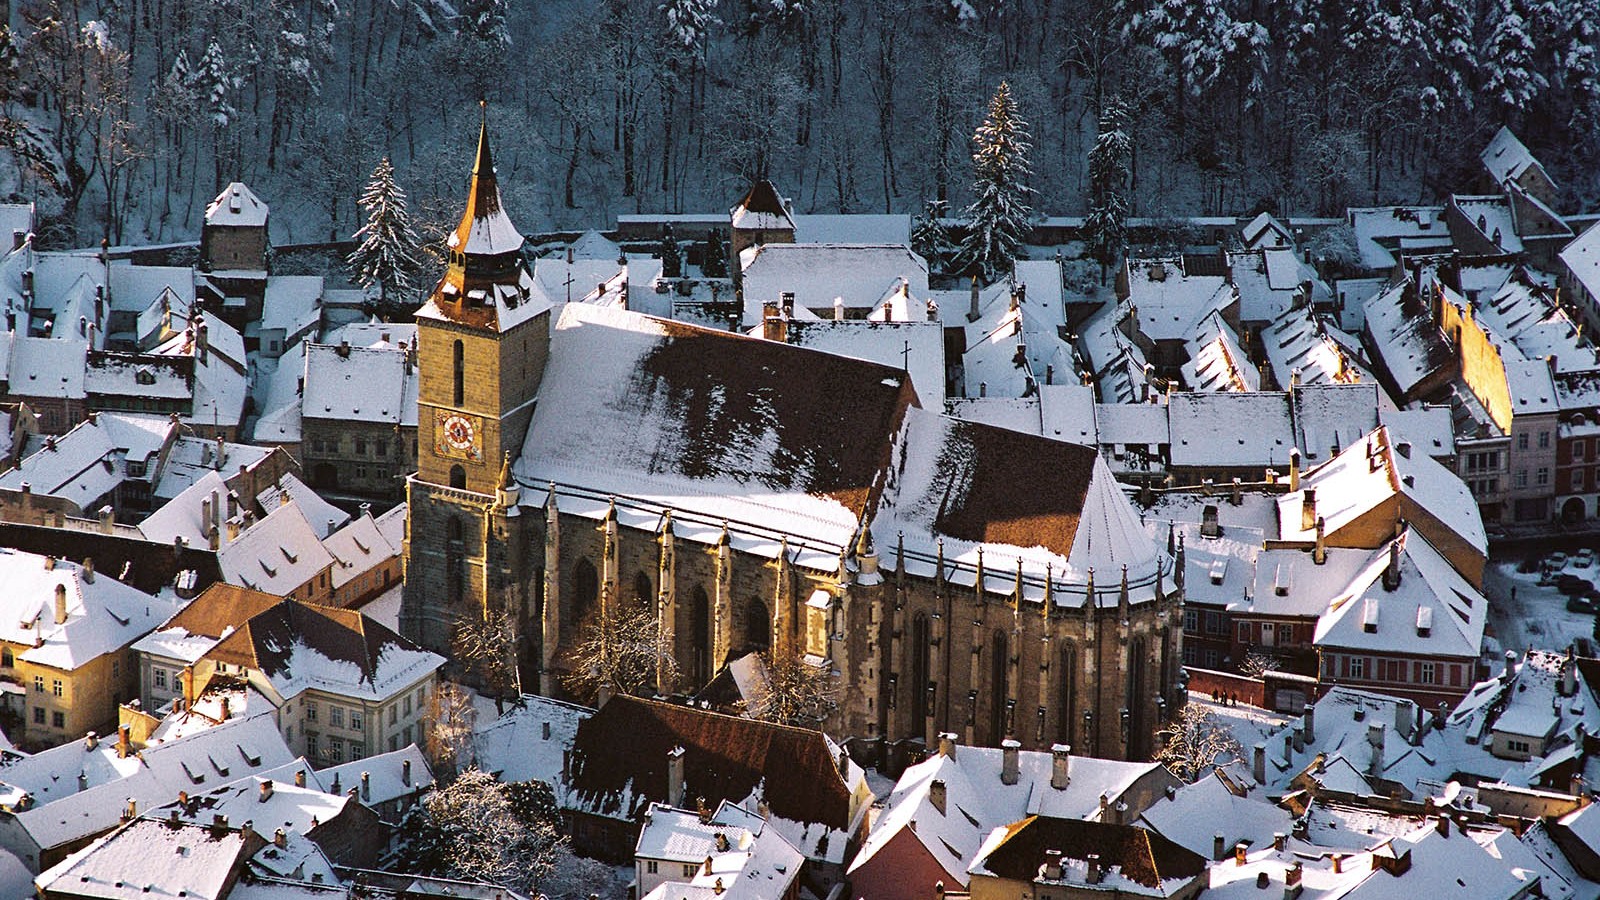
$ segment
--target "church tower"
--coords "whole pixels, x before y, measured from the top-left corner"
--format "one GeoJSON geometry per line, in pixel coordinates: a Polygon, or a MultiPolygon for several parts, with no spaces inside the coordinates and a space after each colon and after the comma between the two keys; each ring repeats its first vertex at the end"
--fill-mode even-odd
{"type": "Polygon", "coordinates": [[[538,287],[523,255],[524,239],[503,208],[484,117],[464,213],[447,242],[448,269],[417,314],[419,379],[417,472],[408,483],[409,518],[405,552],[407,577],[401,624],[405,635],[436,651],[447,650],[454,623],[460,616],[504,610],[520,617],[525,574],[508,537],[516,524],[515,493],[501,490],[526,435],[548,352],[551,304],[538,287]]]}

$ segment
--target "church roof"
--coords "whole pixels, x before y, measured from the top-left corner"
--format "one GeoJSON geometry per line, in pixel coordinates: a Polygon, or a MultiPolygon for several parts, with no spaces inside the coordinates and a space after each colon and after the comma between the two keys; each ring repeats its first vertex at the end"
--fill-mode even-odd
{"type": "Polygon", "coordinates": [[[270,208],[242,182],[232,182],[206,207],[205,224],[213,226],[248,227],[266,227],[270,208]]]}
{"type": "Polygon", "coordinates": [[[498,187],[485,120],[481,126],[468,200],[461,222],[448,240],[448,248],[469,254],[494,255],[520,250],[524,240],[504,209],[498,187]]]}

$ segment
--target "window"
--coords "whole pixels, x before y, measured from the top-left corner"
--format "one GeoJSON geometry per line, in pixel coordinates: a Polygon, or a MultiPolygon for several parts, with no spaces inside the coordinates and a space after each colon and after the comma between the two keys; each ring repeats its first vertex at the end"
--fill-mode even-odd
{"type": "Polygon", "coordinates": [[[1192,645],[1186,643],[1183,648],[1183,662],[1187,665],[1198,665],[1198,656],[1196,648],[1192,645]]]}
{"type": "Polygon", "coordinates": [[[324,441],[321,437],[312,439],[311,444],[311,449],[318,454],[324,452],[324,441]]]}
{"type": "Polygon", "coordinates": [[[340,738],[335,737],[331,737],[329,741],[329,758],[335,763],[343,761],[344,743],[340,738]]]}
{"type": "Polygon", "coordinates": [[[350,742],[349,747],[351,761],[359,760],[365,757],[364,743],[360,742],[350,742]]]}
{"type": "Polygon", "coordinates": [[[1525,450],[1529,449],[1529,435],[1525,432],[1517,435],[1517,449],[1521,450],[1525,450]]]}
{"type": "Polygon", "coordinates": [[[307,721],[315,722],[318,720],[317,705],[313,702],[307,701],[305,705],[305,716],[307,721]]]}
{"type": "Polygon", "coordinates": [[[459,408],[464,404],[464,348],[462,340],[455,340],[453,346],[453,380],[454,384],[452,405],[459,408]]]}
{"type": "Polygon", "coordinates": [[[1524,740],[1508,739],[1507,743],[1509,751],[1526,753],[1531,751],[1531,747],[1530,742],[1524,740]]]}
{"type": "Polygon", "coordinates": [[[367,442],[365,436],[358,436],[354,439],[355,453],[358,455],[366,455],[367,451],[367,442]]]}
{"type": "Polygon", "coordinates": [[[0,647],[0,667],[9,668],[14,667],[14,658],[12,652],[9,647],[0,647]]]}
{"type": "Polygon", "coordinates": [[[699,867],[694,864],[683,864],[683,875],[687,878],[693,878],[699,867]]]}
{"type": "Polygon", "coordinates": [[[285,731],[284,738],[286,743],[291,742],[293,737],[293,726],[292,724],[285,727],[285,731]]]}
{"type": "Polygon", "coordinates": [[[647,874],[658,874],[658,862],[654,860],[648,860],[646,863],[646,870],[647,874]]]}
{"type": "Polygon", "coordinates": [[[34,681],[34,690],[38,693],[43,693],[45,690],[44,678],[41,676],[35,676],[34,681]]]}
{"type": "Polygon", "coordinates": [[[363,717],[361,712],[357,710],[351,710],[349,714],[349,726],[351,730],[361,730],[363,726],[363,717]]]}
{"type": "Polygon", "coordinates": [[[417,689],[415,693],[416,699],[416,703],[418,710],[424,707],[427,696],[427,686],[423,685],[417,689]]]}
{"type": "Polygon", "coordinates": [[[311,757],[316,757],[319,752],[319,736],[317,732],[306,731],[306,741],[307,755],[311,757]]]}
{"type": "Polygon", "coordinates": [[[403,699],[403,704],[402,715],[409,717],[412,712],[412,697],[408,694],[403,699]]]}
{"type": "Polygon", "coordinates": [[[1222,615],[1217,612],[1208,611],[1206,614],[1206,632],[1212,634],[1224,634],[1224,623],[1222,615]]]}
{"type": "Polygon", "coordinates": [[[59,729],[65,728],[66,722],[65,713],[61,711],[56,711],[52,713],[52,727],[59,729]]]}
{"type": "Polygon", "coordinates": [[[452,465],[449,473],[450,483],[450,487],[456,489],[465,489],[466,485],[466,476],[464,468],[460,465],[452,465]]]}
{"type": "Polygon", "coordinates": [[[398,748],[398,735],[391,735],[388,739],[387,745],[390,752],[395,752],[398,748]]]}
{"type": "Polygon", "coordinates": [[[1587,450],[1587,440],[1575,440],[1572,445],[1572,457],[1574,461],[1584,461],[1587,450]]]}
{"type": "Polygon", "coordinates": [[[1431,662],[1419,662],[1417,665],[1417,682],[1424,684],[1435,684],[1436,668],[1435,663],[1431,662]]]}
{"type": "Polygon", "coordinates": [[[1349,657],[1349,678],[1364,679],[1366,676],[1366,657],[1349,657]]]}
{"type": "Polygon", "coordinates": [[[1247,643],[1251,641],[1251,631],[1252,627],[1251,623],[1243,622],[1239,622],[1237,627],[1238,635],[1238,640],[1242,643],[1247,643]]]}
{"type": "Polygon", "coordinates": [[[328,723],[330,727],[341,728],[344,726],[344,711],[341,707],[330,705],[328,713],[328,723]]]}
{"type": "Polygon", "coordinates": [[[382,441],[375,442],[375,447],[376,457],[385,458],[388,456],[388,444],[382,441]]]}
{"type": "Polygon", "coordinates": [[[1192,633],[1198,633],[1199,629],[1199,611],[1191,608],[1184,611],[1184,631],[1192,633]]]}
{"type": "Polygon", "coordinates": [[[395,725],[397,721],[397,709],[395,706],[391,705],[388,710],[388,724],[391,726],[395,725]]]}
{"type": "Polygon", "coordinates": [[[1516,472],[1514,478],[1514,483],[1517,488],[1526,488],[1528,485],[1528,473],[1526,469],[1521,469],[1516,472]]]}
{"type": "Polygon", "coordinates": [[[1583,470],[1574,470],[1570,473],[1569,490],[1573,492],[1581,492],[1583,489],[1583,470]]]}
{"type": "Polygon", "coordinates": [[[1541,449],[1548,449],[1550,446],[1550,433],[1547,431],[1540,431],[1538,434],[1538,447],[1541,449]]]}
{"type": "Polygon", "coordinates": [[[1219,659],[1218,651],[1213,648],[1204,648],[1202,658],[1204,667],[1209,668],[1214,668],[1218,665],[1219,659]]]}
{"type": "Polygon", "coordinates": [[[153,679],[155,687],[162,689],[166,689],[168,685],[167,674],[167,670],[158,667],[153,669],[153,679]]]}
{"type": "Polygon", "coordinates": [[[64,696],[64,686],[61,679],[52,679],[52,695],[59,698],[64,696]]]}
{"type": "Polygon", "coordinates": [[[1536,470],[1535,477],[1535,483],[1539,486],[1547,486],[1550,481],[1550,473],[1548,467],[1540,467],[1536,470]]]}
{"type": "Polygon", "coordinates": [[[1293,639],[1293,625],[1285,623],[1277,625],[1277,641],[1280,646],[1286,645],[1291,643],[1293,639]]]}
{"type": "Polygon", "coordinates": [[[413,743],[413,726],[407,724],[402,730],[402,739],[405,744],[409,745],[413,743]]]}
{"type": "Polygon", "coordinates": [[[33,720],[35,724],[43,725],[46,721],[46,710],[42,707],[35,707],[33,711],[33,720]]]}

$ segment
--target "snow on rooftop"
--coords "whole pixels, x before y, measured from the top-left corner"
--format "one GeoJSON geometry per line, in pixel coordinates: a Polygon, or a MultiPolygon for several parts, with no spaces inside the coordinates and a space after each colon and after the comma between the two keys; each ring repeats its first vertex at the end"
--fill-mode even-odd
{"type": "Polygon", "coordinates": [[[230,583],[278,595],[288,595],[303,587],[334,564],[334,558],[322,545],[319,535],[297,503],[291,501],[272,509],[253,525],[240,531],[237,537],[230,539],[225,533],[216,557],[224,579],[230,583]]]}
{"type": "Polygon", "coordinates": [[[544,697],[526,695],[500,719],[480,724],[475,730],[473,742],[480,768],[495,773],[504,782],[538,780],[552,785],[560,795],[563,783],[565,754],[572,748],[579,724],[593,714],[594,710],[544,697]]]}
{"type": "Polygon", "coordinates": [[[1290,410],[1285,394],[1275,392],[1233,393],[1196,393],[1178,392],[1170,397],[1167,404],[1170,432],[1170,461],[1173,466],[1286,468],[1294,439],[1290,410]],[[1228,423],[1252,423],[1248,430],[1228,428],[1228,423]]]}
{"type": "Polygon", "coordinates": [[[857,310],[861,315],[873,308],[897,279],[905,279],[911,296],[929,297],[927,262],[903,244],[767,244],[745,249],[740,256],[744,289],[743,327],[753,327],[762,321],[763,303],[777,303],[783,293],[794,293],[796,306],[825,317],[832,315],[835,298],[842,298],[848,315],[857,310]]]}
{"type": "Polygon", "coordinates": [[[790,321],[786,331],[786,340],[789,344],[869,361],[893,368],[908,369],[920,406],[936,410],[943,407],[945,392],[944,328],[937,322],[919,321],[878,322],[855,320],[839,322],[826,320],[814,322],[790,321]]]}
{"type": "Polygon", "coordinates": [[[1237,336],[1218,313],[1213,312],[1204,319],[1197,332],[1188,341],[1189,360],[1182,366],[1184,382],[1191,390],[1201,392],[1227,391],[1244,392],[1260,390],[1260,374],[1240,345],[1237,336]]]}
{"type": "Polygon", "coordinates": [[[1480,156],[1480,160],[1495,183],[1502,185],[1507,181],[1519,178],[1527,168],[1540,165],[1527,146],[1506,126],[1502,125],[1486,146],[1480,156]]]}
{"type": "Polygon", "coordinates": [[[1223,275],[1187,274],[1181,259],[1129,259],[1128,264],[1129,293],[1126,302],[1136,308],[1139,329],[1154,341],[1185,340],[1194,333],[1200,322],[1213,311],[1221,311],[1238,302],[1240,296],[1223,275]]]}
{"type": "Polygon", "coordinates": [[[96,515],[99,509],[89,504],[107,497],[128,477],[128,463],[146,467],[142,479],[153,478],[156,459],[172,435],[174,427],[167,416],[120,413],[98,413],[93,421],[84,421],[65,434],[45,441],[45,448],[24,457],[19,466],[0,474],[0,488],[16,491],[26,482],[36,494],[60,497],[72,501],[87,515],[96,515]]]}
{"type": "Polygon", "coordinates": [[[415,426],[417,418],[415,382],[418,378],[417,368],[408,361],[408,351],[311,343],[306,350],[302,418],[415,426]]]}
{"type": "Polygon", "coordinates": [[[266,227],[270,208],[242,182],[232,182],[206,207],[205,220],[207,225],[234,227],[266,227]]]}

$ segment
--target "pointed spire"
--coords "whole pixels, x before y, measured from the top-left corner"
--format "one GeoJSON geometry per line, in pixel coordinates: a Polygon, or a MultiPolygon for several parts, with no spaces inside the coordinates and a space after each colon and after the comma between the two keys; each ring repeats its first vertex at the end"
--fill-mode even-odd
{"type": "Polygon", "coordinates": [[[553,513],[558,510],[556,491],[554,481],[548,483],[547,497],[545,506],[547,511],[553,513]]]}
{"type": "Polygon", "coordinates": [[[510,451],[505,451],[503,459],[503,463],[499,478],[499,482],[498,486],[503,489],[509,489],[515,486],[511,471],[512,460],[510,451]]]}
{"type": "Polygon", "coordinates": [[[1042,604],[1043,616],[1046,620],[1049,617],[1053,603],[1053,562],[1047,561],[1047,569],[1046,574],[1044,603],[1042,604]]]}
{"type": "Polygon", "coordinates": [[[449,240],[449,249],[470,255],[490,256],[519,251],[524,240],[504,211],[493,162],[487,127],[486,103],[480,101],[481,116],[479,137],[467,203],[461,222],[449,240]]]}

